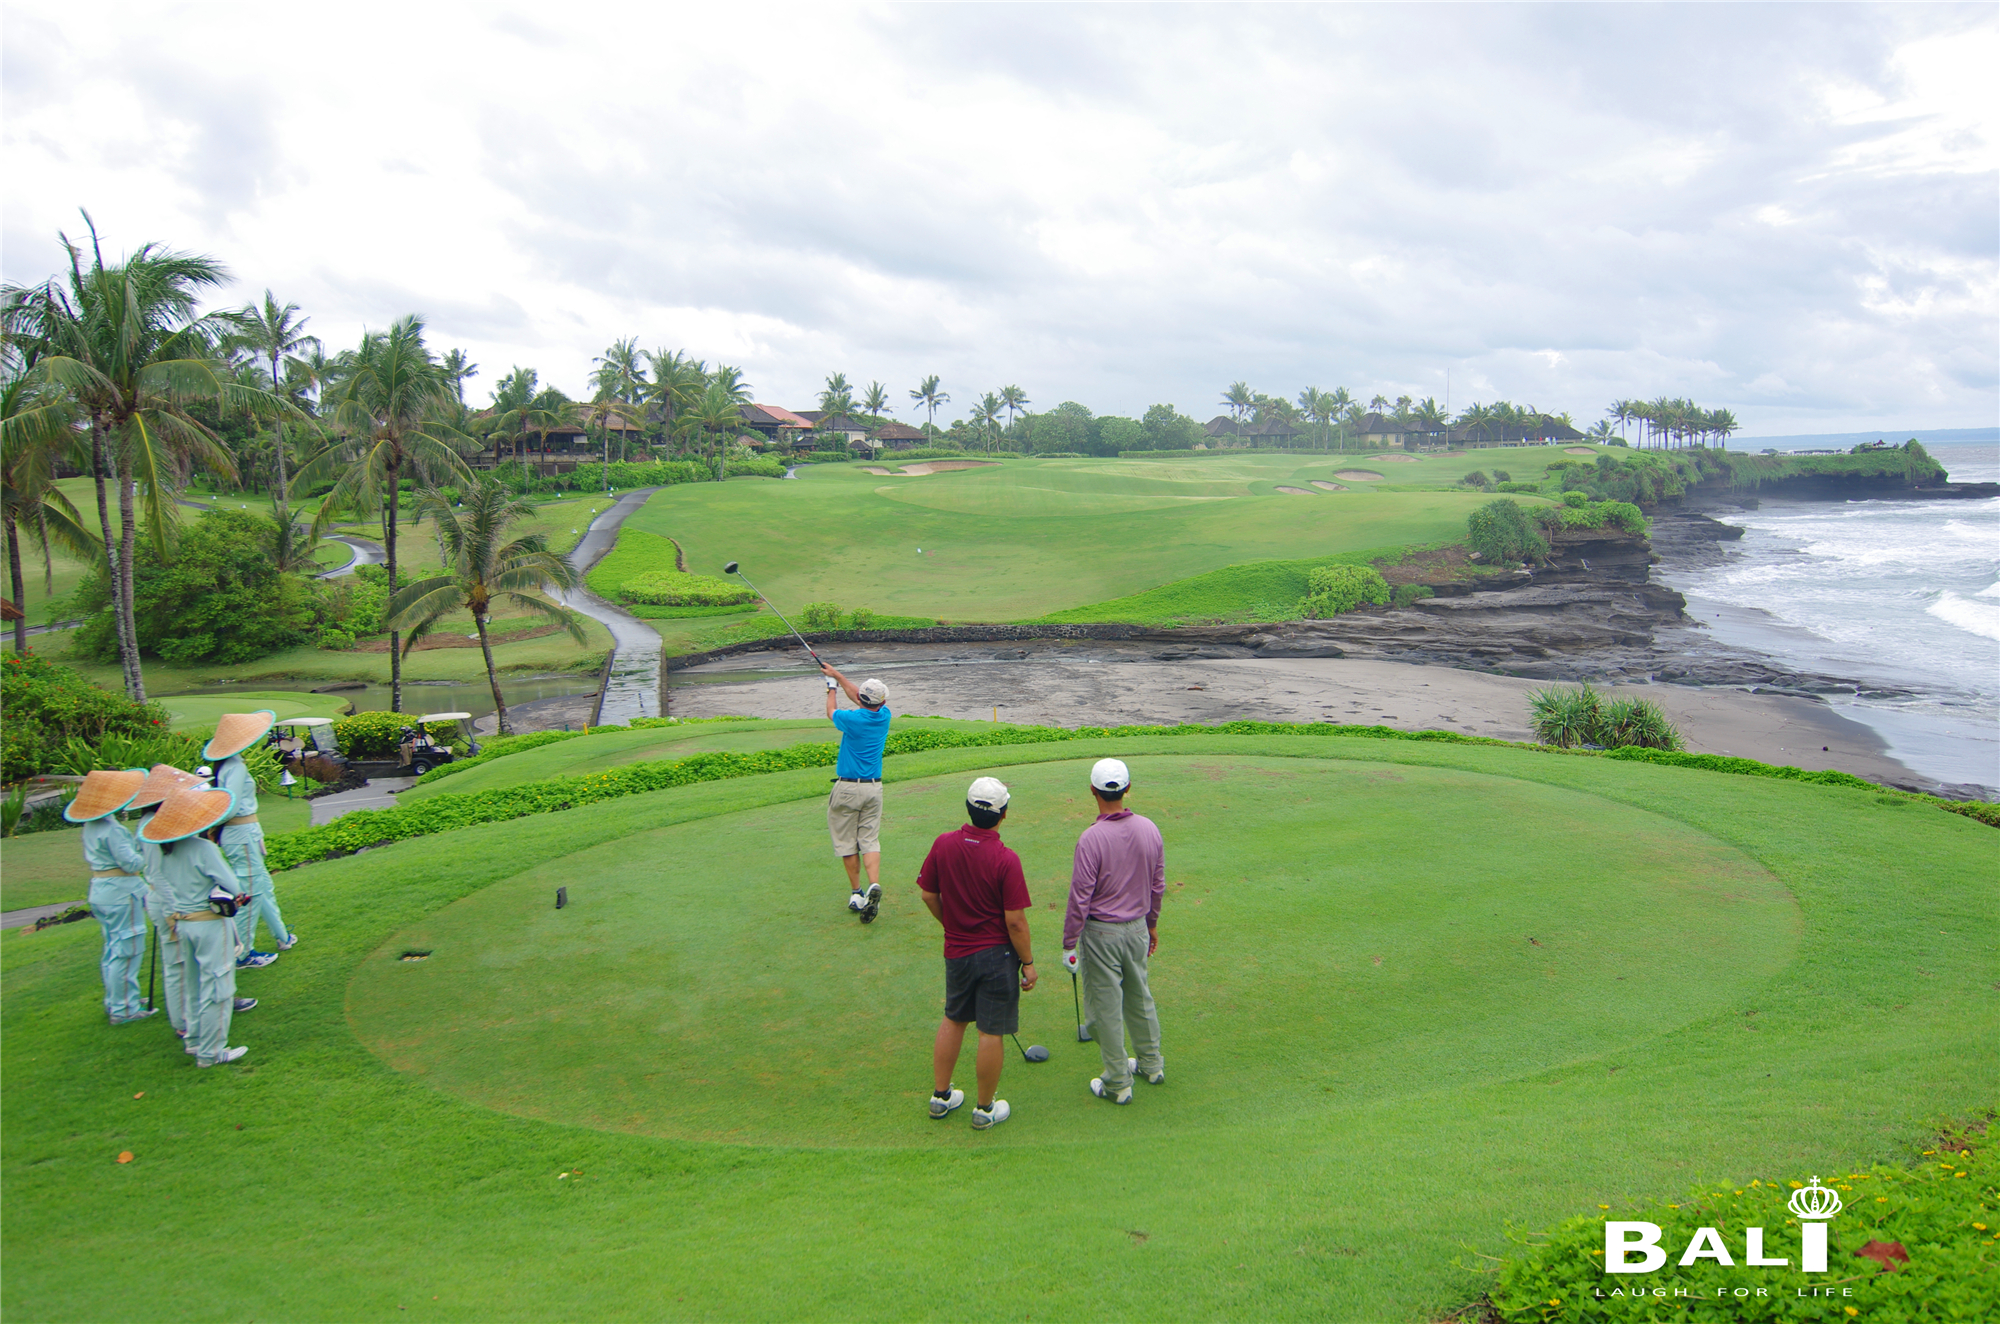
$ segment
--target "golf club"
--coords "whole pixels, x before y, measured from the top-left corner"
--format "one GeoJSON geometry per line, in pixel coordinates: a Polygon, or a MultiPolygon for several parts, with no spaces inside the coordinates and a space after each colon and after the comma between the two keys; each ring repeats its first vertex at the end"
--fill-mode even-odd
{"type": "Polygon", "coordinates": [[[1090,1042],[1093,1036],[1085,1027],[1081,1017],[1080,1006],[1080,996],[1078,991],[1077,976],[1072,971],[1073,1003],[1076,1007],[1077,1025],[1077,1038],[1079,1042],[1090,1042]]]}
{"type": "Polygon", "coordinates": [[[149,963],[148,987],[145,1005],[150,1010],[157,1006],[154,996],[157,972],[159,933],[157,926],[152,930],[151,952],[149,963]]]}
{"type": "Polygon", "coordinates": [[[1011,1036],[1026,1062],[1035,1063],[1047,1061],[1050,1055],[1046,1047],[1039,1045],[1022,1048],[1017,1034],[1011,1036]]]}
{"type": "Polygon", "coordinates": [[[735,575],[743,580],[762,601],[776,614],[816,663],[824,665],[818,655],[784,616],[756,586],[741,573],[738,562],[732,561],[725,565],[723,572],[726,575],[735,575]]]}

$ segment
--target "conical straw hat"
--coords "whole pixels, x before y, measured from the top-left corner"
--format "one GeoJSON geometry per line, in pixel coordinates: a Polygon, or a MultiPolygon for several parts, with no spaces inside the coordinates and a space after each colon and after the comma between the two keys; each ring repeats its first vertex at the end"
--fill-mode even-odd
{"type": "Polygon", "coordinates": [[[221,717],[215,735],[203,748],[203,757],[213,760],[219,760],[243,752],[260,740],[276,721],[277,715],[273,710],[259,710],[248,714],[226,714],[221,717]]]}
{"type": "Polygon", "coordinates": [[[233,810],[234,796],[226,790],[181,789],[173,792],[163,801],[159,809],[139,831],[142,839],[156,843],[176,841],[206,830],[230,816],[233,810]]]}
{"type": "Polygon", "coordinates": [[[145,769],[97,770],[88,774],[74,799],[64,810],[64,817],[70,821],[80,823],[102,818],[123,808],[141,788],[148,776],[145,769]]]}
{"type": "Polygon", "coordinates": [[[142,809],[159,804],[174,791],[204,784],[202,779],[191,773],[166,764],[157,764],[148,773],[144,786],[128,805],[127,809],[142,809]]]}

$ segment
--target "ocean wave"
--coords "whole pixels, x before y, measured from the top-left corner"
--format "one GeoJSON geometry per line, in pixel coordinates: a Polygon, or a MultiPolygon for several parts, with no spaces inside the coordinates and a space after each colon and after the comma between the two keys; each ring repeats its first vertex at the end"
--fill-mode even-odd
{"type": "MultiPolygon", "coordinates": [[[[1928,614],[1968,632],[1991,640],[2000,641],[2000,604],[1992,605],[1973,601],[1946,589],[1926,610],[1928,614]]],[[[1990,588],[1979,595],[1983,597],[1990,593],[1990,588]]]]}
{"type": "Polygon", "coordinates": [[[1979,592],[1975,596],[1983,598],[1993,597],[2000,598],[2000,579],[1979,592]]]}

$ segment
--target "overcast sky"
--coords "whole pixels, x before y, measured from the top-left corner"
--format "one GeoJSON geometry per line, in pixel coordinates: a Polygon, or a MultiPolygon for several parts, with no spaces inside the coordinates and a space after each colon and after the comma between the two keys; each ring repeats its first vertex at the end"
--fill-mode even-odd
{"type": "Polygon", "coordinates": [[[239,278],[232,302],[271,290],[303,307],[332,349],[413,310],[483,366],[467,397],[481,403],[510,364],[582,394],[592,358],[618,337],[742,366],[758,400],[806,408],[830,371],[890,385],[906,419],[918,378],[941,373],[955,416],[983,391],[1018,383],[1040,409],[1073,398],[1101,413],[1136,414],[1162,400],[1206,420],[1232,380],[1290,397],[1306,386],[1444,400],[1511,399],[1592,422],[1614,397],[1680,395],[1734,410],[1751,434],[1992,425],[2000,408],[2000,191],[1992,78],[2000,60],[1996,6],[949,7],[92,4],[2,5],[5,170],[0,263],[9,282],[46,279],[88,207],[114,256],[147,239],[220,257],[239,278]]]}

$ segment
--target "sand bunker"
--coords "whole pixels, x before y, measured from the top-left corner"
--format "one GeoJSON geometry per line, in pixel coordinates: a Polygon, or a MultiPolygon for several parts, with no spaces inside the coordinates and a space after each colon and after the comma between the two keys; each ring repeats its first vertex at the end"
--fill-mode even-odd
{"type": "Polygon", "coordinates": [[[1368,471],[1356,470],[1341,470],[1335,472],[1335,477],[1353,482],[1366,482],[1379,481],[1383,478],[1382,474],[1368,471]]]}
{"type": "Polygon", "coordinates": [[[1276,491],[1280,493],[1296,495],[1311,495],[1314,494],[1306,489],[1289,486],[1285,486],[1281,485],[1276,487],[1276,491]]]}
{"type": "Polygon", "coordinates": [[[1320,480],[1311,480],[1311,485],[1316,488],[1332,492],[1346,491],[1350,489],[1342,485],[1320,480]]]}
{"type": "Polygon", "coordinates": [[[942,472],[992,466],[998,461],[954,460],[952,461],[927,461],[903,466],[903,473],[907,475],[918,476],[942,472]]]}
{"type": "Polygon", "coordinates": [[[1421,457],[1403,454],[1392,454],[1367,457],[1371,462],[1383,462],[1412,463],[1421,462],[1421,457]]]}
{"type": "Polygon", "coordinates": [[[1577,455],[1592,455],[1596,454],[1596,450],[1586,447],[1569,447],[1564,449],[1566,454],[1577,455]]]}

